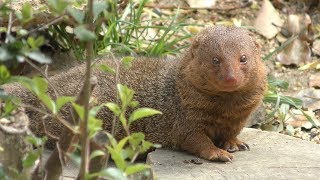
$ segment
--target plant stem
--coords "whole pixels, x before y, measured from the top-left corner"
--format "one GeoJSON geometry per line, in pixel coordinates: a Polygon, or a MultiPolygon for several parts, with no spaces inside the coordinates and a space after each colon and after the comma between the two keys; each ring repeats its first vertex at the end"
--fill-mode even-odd
{"type": "MultiPolygon", "coordinates": [[[[81,144],[82,148],[81,157],[81,164],[78,179],[83,180],[85,180],[85,175],[88,173],[89,169],[89,154],[90,146],[88,133],[88,129],[89,107],[89,103],[91,87],[90,78],[91,80],[91,60],[93,57],[93,41],[90,41],[86,42],[86,70],[84,88],[84,119],[82,123],[80,123],[82,128],[81,144]]],[[[93,16],[93,0],[88,0],[87,9],[88,16],[87,17],[87,22],[88,28],[90,31],[94,31],[93,16]]]]}

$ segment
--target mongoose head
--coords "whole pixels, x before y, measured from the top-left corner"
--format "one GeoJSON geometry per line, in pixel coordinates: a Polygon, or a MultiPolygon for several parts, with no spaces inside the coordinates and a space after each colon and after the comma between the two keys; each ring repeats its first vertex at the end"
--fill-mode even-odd
{"type": "Polygon", "coordinates": [[[258,81],[259,72],[263,76],[265,76],[264,66],[260,57],[260,47],[256,42],[253,36],[247,31],[241,28],[233,27],[216,26],[214,27],[207,27],[195,37],[189,51],[188,57],[188,61],[185,67],[187,71],[187,77],[195,86],[201,90],[209,93],[238,91],[247,88],[258,81]]]}

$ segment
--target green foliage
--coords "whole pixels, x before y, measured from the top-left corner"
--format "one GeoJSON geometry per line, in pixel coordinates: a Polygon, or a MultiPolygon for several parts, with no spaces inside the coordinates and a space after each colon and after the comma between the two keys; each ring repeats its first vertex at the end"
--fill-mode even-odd
{"type": "Polygon", "coordinates": [[[52,12],[53,12],[60,15],[64,13],[65,10],[69,4],[69,1],[63,0],[48,0],[48,4],[52,12]]]}
{"type": "Polygon", "coordinates": [[[269,114],[267,118],[270,119],[274,118],[277,113],[277,116],[280,121],[280,126],[276,127],[272,125],[272,121],[269,121],[265,123],[262,127],[264,129],[276,131],[281,131],[286,130],[287,134],[292,134],[293,130],[292,131],[293,127],[285,124],[286,118],[288,114],[290,107],[300,110],[303,115],[313,124],[313,126],[317,127],[316,123],[315,123],[311,117],[302,110],[302,100],[293,97],[287,96],[282,95],[279,91],[279,89],[287,89],[289,84],[287,82],[270,78],[268,80],[269,90],[265,95],[263,101],[266,103],[270,103],[275,105],[273,109],[269,114]]]}
{"type": "Polygon", "coordinates": [[[74,31],[75,34],[77,38],[79,38],[80,41],[90,41],[95,40],[96,36],[94,33],[86,29],[85,26],[79,26],[75,28],[74,31]]]}
{"type": "Polygon", "coordinates": [[[20,21],[21,23],[22,21],[22,24],[26,23],[32,20],[33,18],[33,10],[31,4],[27,3],[24,3],[22,7],[21,12],[16,11],[16,15],[17,17],[20,21]]]}
{"type": "Polygon", "coordinates": [[[22,173],[19,174],[18,173],[16,178],[19,179],[25,179],[27,176],[28,178],[28,170],[32,169],[34,166],[36,161],[39,159],[41,160],[42,154],[44,150],[44,145],[47,140],[47,137],[37,138],[39,137],[31,136],[27,136],[26,139],[26,141],[36,148],[36,149],[29,152],[27,154],[23,160],[23,169],[22,173]]]}
{"type": "MultiPolygon", "coordinates": [[[[48,10],[55,20],[63,19],[63,23],[50,25],[43,36],[37,36],[35,32],[24,29],[24,25],[33,21],[40,11],[33,10],[31,5],[25,2],[20,11],[13,11],[7,2],[0,4],[0,14],[7,16],[13,12],[14,18],[18,19],[20,24],[15,27],[16,34],[8,33],[0,48],[0,63],[6,66],[0,66],[0,84],[18,82],[31,91],[43,104],[46,110],[39,109],[39,111],[52,118],[61,119],[58,113],[66,103],[71,103],[82,123],[85,116],[85,108],[75,103],[75,97],[60,96],[54,99],[48,95],[49,83],[43,78],[38,77],[30,78],[22,76],[11,76],[9,70],[5,67],[14,67],[19,63],[30,59],[40,63],[50,63],[51,59],[43,54],[39,49],[48,42],[48,37],[56,41],[60,49],[65,50],[71,49],[79,59],[85,57],[86,48],[85,43],[90,41],[95,43],[94,54],[102,54],[109,51],[126,54],[131,53],[138,53],[146,55],[158,55],[175,54],[185,47],[178,47],[176,43],[191,36],[181,29],[187,25],[178,21],[179,12],[163,25],[152,25],[156,21],[164,21],[163,17],[142,20],[145,5],[149,0],[130,1],[124,9],[117,9],[117,1],[112,0],[102,1],[93,1],[93,13],[95,26],[94,31],[90,31],[87,24],[88,12],[84,7],[85,0],[72,1],[62,0],[48,0],[48,7],[43,7],[42,11],[48,10]],[[144,37],[149,30],[157,33],[149,40],[144,37]],[[179,38],[174,37],[180,32],[179,38]]],[[[89,139],[102,130],[102,120],[97,118],[98,112],[103,108],[108,107],[120,121],[127,134],[125,138],[118,141],[109,132],[108,136],[110,143],[106,148],[118,167],[107,168],[95,174],[87,174],[86,178],[100,176],[117,179],[126,179],[136,173],[146,171],[150,166],[141,163],[135,164],[135,160],[139,154],[144,153],[150,148],[160,146],[145,140],[145,135],[139,132],[135,133],[130,132],[130,126],[135,122],[141,119],[162,113],[152,108],[138,108],[139,103],[133,99],[135,92],[127,86],[118,83],[117,87],[120,103],[109,102],[90,108],[88,115],[88,132],[81,132],[82,127],[76,125],[74,129],[74,133],[88,133],[89,139]],[[129,108],[132,113],[128,113],[129,108]]],[[[30,169],[41,156],[46,139],[41,139],[33,137],[28,137],[28,141],[39,148],[35,151],[31,151],[25,158],[23,162],[24,169],[30,169]]],[[[10,115],[16,107],[17,103],[8,96],[0,89],[0,96],[3,103],[1,117],[10,115]]],[[[125,68],[131,68],[134,57],[129,56],[122,58],[121,62],[125,68]]],[[[97,66],[100,70],[113,74],[120,73],[105,64],[97,66]]],[[[104,151],[98,150],[90,153],[90,159],[105,155],[104,151]]],[[[71,153],[70,158],[80,162],[79,156],[71,153]]],[[[6,27],[2,27],[0,32],[7,32],[6,27]]]]}
{"type": "Polygon", "coordinates": [[[133,164],[132,162],[134,161],[138,154],[145,153],[150,147],[159,147],[150,142],[145,140],[145,135],[142,133],[130,133],[130,125],[134,122],[143,118],[152,116],[157,114],[161,114],[161,112],[150,108],[139,108],[135,110],[130,114],[128,120],[126,117],[126,112],[128,108],[136,108],[137,102],[133,100],[134,94],[133,90],[124,85],[118,84],[117,87],[119,96],[121,101],[121,106],[115,103],[109,102],[104,105],[107,107],[119,118],[122,125],[126,131],[127,135],[126,137],[117,142],[111,133],[107,133],[110,144],[107,148],[110,154],[116,165],[120,169],[116,170],[108,168],[100,172],[100,175],[106,177],[116,177],[120,179],[128,176],[138,172],[142,172],[148,169],[150,166],[143,164],[133,164]]]}
{"type": "Polygon", "coordinates": [[[9,179],[6,175],[4,171],[4,168],[2,164],[0,162],[0,180],[5,180],[9,179]]]}

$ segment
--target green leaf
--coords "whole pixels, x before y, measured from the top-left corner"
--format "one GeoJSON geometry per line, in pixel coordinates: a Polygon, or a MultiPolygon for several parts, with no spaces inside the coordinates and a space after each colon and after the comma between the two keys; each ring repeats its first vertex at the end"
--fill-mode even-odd
{"type": "Polygon", "coordinates": [[[46,106],[53,114],[57,114],[58,113],[57,108],[55,103],[48,95],[44,93],[41,93],[37,95],[38,97],[46,106]]]}
{"type": "Polygon", "coordinates": [[[134,59],[134,57],[130,56],[128,56],[121,59],[122,64],[123,62],[124,67],[129,68],[132,66],[132,62],[134,59]]]}
{"type": "Polygon", "coordinates": [[[113,167],[109,167],[109,168],[101,170],[98,174],[99,174],[99,176],[105,177],[109,179],[120,180],[127,180],[127,178],[121,170],[113,167]]]}
{"type": "Polygon", "coordinates": [[[144,171],[150,168],[150,166],[146,164],[138,163],[137,164],[131,165],[127,167],[125,171],[126,175],[130,175],[140,172],[144,171]]]}
{"type": "MultiPolygon", "coordinates": [[[[279,95],[280,97],[280,103],[284,103],[289,104],[293,106],[298,107],[302,106],[302,100],[295,98],[287,96],[279,95]]],[[[266,102],[272,103],[277,102],[278,96],[277,94],[271,93],[267,93],[264,97],[263,101],[266,102]]]]}
{"type": "Polygon", "coordinates": [[[122,104],[123,107],[126,107],[128,104],[129,103],[131,102],[134,94],[134,91],[126,86],[126,85],[117,84],[117,87],[118,91],[122,104]]]}
{"type": "Polygon", "coordinates": [[[23,86],[28,89],[33,93],[36,95],[40,92],[39,91],[33,80],[29,78],[22,76],[13,76],[12,79],[13,82],[18,82],[23,86]]]}
{"type": "Polygon", "coordinates": [[[163,113],[159,111],[151,108],[140,108],[138,109],[137,109],[130,115],[129,120],[129,125],[135,121],[143,118],[152,116],[157,114],[161,114],[163,113]]]}
{"type": "Polygon", "coordinates": [[[100,14],[101,13],[105,10],[106,10],[108,6],[107,5],[107,1],[94,1],[93,4],[93,8],[94,20],[96,20],[100,14]]]}
{"type": "Polygon", "coordinates": [[[115,74],[116,73],[114,69],[109,66],[105,64],[101,64],[100,66],[99,64],[99,69],[103,71],[103,72],[115,74]]]}
{"type": "Polygon", "coordinates": [[[3,61],[1,62],[9,60],[13,58],[13,56],[6,48],[2,47],[0,47],[0,62],[3,61]]]}
{"type": "Polygon", "coordinates": [[[94,107],[90,109],[89,113],[89,117],[96,117],[97,114],[104,105],[99,105],[101,106],[94,106],[94,107]]]}
{"type": "Polygon", "coordinates": [[[85,15],[83,11],[82,10],[70,7],[66,10],[70,13],[70,14],[79,24],[83,24],[84,19],[85,15]]]}
{"type": "Polygon", "coordinates": [[[85,26],[79,26],[75,28],[74,31],[75,34],[80,41],[91,41],[96,39],[96,35],[92,32],[86,29],[85,26]]]}
{"type": "Polygon", "coordinates": [[[15,110],[17,107],[12,101],[8,100],[5,101],[4,112],[4,116],[11,114],[13,110],[15,110]]]}
{"type": "Polygon", "coordinates": [[[139,106],[139,102],[137,101],[131,101],[129,105],[130,107],[135,108],[138,106],[139,106]]]}
{"type": "Polygon", "coordinates": [[[129,139],[129,137],[124,137],[126,138],[121,139],[115,148],[114,147],[115,151],[116,151],[120,152],[124,147],[129,139]]]}
{"type": "Polygon", "coordinates": [[[0,85],[5,84],[10,78],[10,73],[6,66],[2,65],[0,65],[0,85]]]}
{"type": "Polygon", "coordinates": [[[160,144],[160,147],[157,146],[159,145],[155,145],[149,141],[143,141],[141,151],[142,153],[146,152],[152,147],[159,148],[162,146],[160,144]]]}
{"type": "Polygon", "coordinates": [[[99,156],[104,156],[105,154],[105,152],[101,150],[97,150],[93,151],[90,155],[90,159],[92,159],[99,156]]]}
{"type": "Polygon", "coordinates": [[[23,161],[23,165],[24,169],[26,169],[30,168],[34,166],[35,162],[39,157],[40,155],[39,153],[30,151],[27,155],[23,161]]]}
{"type": "Polygon", "coordinates": [[[110,154],[111,154],[111,158],[112,158],[116,165],[120,170],[124,171],[125,167],[126,169],[127,164],[123,157],[121,156],[121,152],[116,151],[109,146],[107,146],[107,148],[110,154]]]}
{"type": "Polygon", "coordinates": [[[88,127],[89,131],[89,137],[92,138],[98,131],[102,130],[103,121],[99,119],[93,117],[89,117],[88,127]]]}
{"type": "Polygon", "coordinates": [[[74,108],[78,115],[81,120],[85,119],[84,118],[84,108],[81,106],[75,103],[72,103],[73,108],[74,108]]]}
{"type": "Polygon", "coordinates": [[[141,144],[144,140],[145,136],[143,133],[139,132],[137,133],[132,133],[129,139],[130,144],[134,146],[134,147],[138,147],[140,143],[141,144]]]}
{"type": "Polygon", "coordinates": [[[117,142],[113,136],[111,135],[113,134],[107,133],[108,138],[111,144],[111,146],[115,148],[117,146],[117,142]]]}
{"type": "Polygon", "coordinates": [[[66,103],[70,102],[74,102],[76,98],[75,97],[65,96],[61,96],[57,98],[56,101],[57,111],[59,111],[61,107],[65,105],[66,103]]]}
{"type": "Polygon", "coordinates": [[[117,104],[110,102],[106,103],[105,106],[109,108],[116,116],[119,116],[121,112],[121,109],[120,108],[117,104]]]}
{"type": "Polygon", "coordinates": [[[41,137],[39,137],[28,135],[26,138],[27,141],[36,147],[39,147],[44,145],[47,140],[47,137],[46,136],[39,138],[41,137]]]}
{"type": "Polygon", "coordinates": [[[35,83],[34,84],[37,88],[40,94],[41,93],[46,93],[48,89],[48,85],[47,81],[43,78],[39,77],[35,77],[31,80],[35,83]]]}
{"type": "Polygon", "coordinates": [[[48,0],[48,3],[51,9],[55,12],[59,14],[62,14],[68,5],[69,4],[68,1],[64,0],[48,0]]]}
{"type": "Polygon", "coordinates": [[[26,56],[33,60],[38,61],[36,62],[47,64],[51,63],[51,61],[52,61],[50,57],[47,56],[41,52],[37,51],[31,51],[33,52],[28,52],[27,51],[26,56]]]}
{"type": "Polygon", "coordinates": [[[45,40],[43,36],[39,36],[38,38],[34,39],[34,38],[30,36],[31,37],[28,37],[27,41],[29,46],[30,46],[32,50],[38,50],[45,42],[45,40]]]}
{"type": "Polygon", "coordinates": [[[268,78],[268,82],[269,88],[270,86],[274,88],[277,87],[278,87],[282,89],[288,89],[289,85],[289,83],[285,81],[273,78],[268,78]]]}
{"type": "Polygon", "coordinates": [[[31,19],[32,21],[33,16],[33,12],[31,4],[27,3],[24,3],[21,9],[21,12],[16,12],[16,15],[19,20],[23,23],[26,23],[30,21],[31,19]]]}

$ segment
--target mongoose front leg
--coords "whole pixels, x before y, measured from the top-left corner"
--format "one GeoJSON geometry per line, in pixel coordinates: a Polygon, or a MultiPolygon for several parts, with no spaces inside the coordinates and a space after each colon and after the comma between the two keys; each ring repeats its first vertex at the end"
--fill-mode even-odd
{"type": "Polygon", "coordinates": [[[232,155],[226,151],[219,148],[215,146],[209,137],[203,132],[196,132],[188,134],[184,141],[180,144],[182,149],[199,156],[202,158],[213,161],[220,161],[227,162],[232,160],[233,159],[233,155],[232,155]]]}
{"type": "Polygon", "coordinates": [[[236,137],[231,139],[230,139],[224,142],[221,147],[225,150],[231,153],[235,152],[236,151],[241,151],[250,150],[250,149],[249,145],[241,141],[237,138],[236,137]]]}

